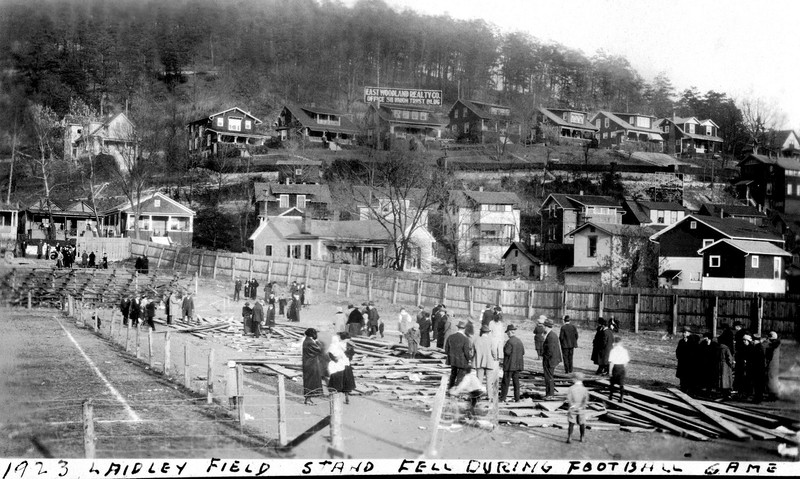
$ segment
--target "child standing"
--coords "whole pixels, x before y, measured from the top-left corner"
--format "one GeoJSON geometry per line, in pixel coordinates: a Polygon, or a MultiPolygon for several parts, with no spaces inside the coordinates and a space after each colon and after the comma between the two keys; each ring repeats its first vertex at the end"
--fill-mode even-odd
{"type": "Polygon", "coordinates": [[[420,339],[419,323],[413,322],[410,327],[405,334],[408,344],[408,351],[410,358],[414,359],[417,353],[420,339]]]}
{"type": "Polygon", "coordinates": [[[588,404],[589,397],[588,390],[584,387],[583,382],[584,376],[579,371],[572,374],[573,384],[567,391],[567,399],[569,407],[567,416],[568,420],[568,434],[566,443],[571,443],[571,438],[576,422],[579,426],[580,434],[580,441],[583,442],[585,433],[585,409],[588,404]]]}
{"type": "Polygon", "coordinates": [[[619,398],[619,402],[623,404],[624,389],[624,385],[626,374],[626,366],[630,361],[629,355],[627,350],[624,346],[622,337],[618,336],[614,338],[614,344],[609,356],[609,364],[611,372],[609,396],[609,400],[613,400],[614,385],[618,384],[620,389],[619,398]]]}

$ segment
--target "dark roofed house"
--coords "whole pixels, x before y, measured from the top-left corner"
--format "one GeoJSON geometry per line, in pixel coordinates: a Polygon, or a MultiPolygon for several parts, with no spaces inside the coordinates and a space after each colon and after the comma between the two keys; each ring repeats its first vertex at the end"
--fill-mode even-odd
{"type": "Polygon", "coordinates": [[[400,140],[408,142],[409,149],[416,148],[416,142],[424,143],[429,141],[441,139],[442,130],[446,127],[447,122],[441,119],[435,110],[425,106],[409,105],[381,104],[377,108],[375,104],[370,104],[365,116],[367,143],[372,146],[376,145],[382,149],[390,149],[393,142],[400,140]]]}
{"type": "Polygon", "coordinates": [[[313,106],[301,106],[293,104],[286,104],[282,109],[274,124],[275,128],[279,134],[282,141],[300,137],[312,142],[322,143],[332,149],[337,149],[340,144],[348,145],[352,144],[358,129],[348,115],[333,109],[313,106]]]}
{"type": "Polygon", "coordinates": [[[598,129],[598,137],[599,146],[604,148],[619,147],[628,142],[637,142],[645,151],[662,152],[664,147],[661,132],[655,125],[656,118],[650,115],[631,113],[617,113],[606,111],[599,111],[592,120],[598,129]]]}
{"type": "Polygon", "coordinates": [[[305,216],[314,219],[329,219],[332,200],[328,185],[316,184],[267,183],[258,182],[254,183],[254,200],[257,215],[263,220],[269,217],[287,217],[299,219],[305,216]]]}
{"type": "Polygon", "coordinates": [[[647,225],[658,226],[667,226],[682,220],[686,213],[685,208],[676,202],[660,202],[640,200],[624,200],[623,205],[625,212],[623,216],[623,223],[626,224],[643,226],[647,225]]]}
{"type": "Polygon", "coordinates": [[[594,139],[599,129],[596,125],[592,124],[589,120],[587,112],[573,109],[553,108],[549,108],[539,107],[537,117],[538,122],[547,125],[554,125],[558,127],[560,136],[586,140],[590,140],[594,139]]]}
{"type": "Polygon", "coordinates": [[[468,139],[474,143],[484,143],[486,139],[486,132],[495,132],[502,140],[511,134],[511,107],[493,104],[476,100],[458,99],[450,109],[448,113],[449,122],[448,127],[457,139],[468,139]]]}
{"type": "Polygon", "coordinates": [[[778,130],[770,132],[770,143],[765,146],[767,150],[771,151],[773,155],[792,158],[800,158],[800,140],[797,134],[794,130],[778,130]]]}
{"type": "Polygon", "coordinates": [[[694,117],[683,118],[676,117],[659,119],[655,124],[656,128],[660,129],[665,142],[664,153],[679,155],[680,157],[709,158],[722,152],[723,140],[719,136],[719,126],[710,119],[700,120],[694,117]]]}
{"type": "Polygon", "coordinates": [[[697,215],[713,216],[723,218],[731,218],[744,220],[749,222],[756,226],[764,226],[767,220],[767,216],[764,212],[753,206],[738,204],[706,203],[702,203],[697,215]]]}
{"type": "Polygon", "coordinates": [[[505,276],[520,276],[529,278],[535,280],[541,280],[541,260],[531,253],[526,245],[520,242],[513,242],[508,248],[501,258],[503,260],[505,276]]]}
{"type": "Polygon", "coordinates": [[[572,244],[572,239],[564,235],[584,223],[590,221],[597,223],[621,224],[625,212],[620,201],[612,197],[608,196],[562,194],[552,193],[544,201],[540,209],[542,226],[540,226],[544,243],[572,244]]]}
{"type": "Polygon", "coordinates": [[[40,199],[26,208],[23,213],[22,224],[28,241],[35,240],[45,240],[48,236],[47,228],[52,228],[52,239],[60,241],[74,240],[77,236],[90,235],[97,235],[97,230],[94,212],[91,207],[86,201],[78,200],[59,201],[40,199]],[[50,218],[51,212],[53,221],[51,227],[50,218]]]}
{"type": "Polygon", "coordinates": [[[19,216],[20,206],[17,202],[13,204],[0,201],[0,249],[10,250],[12,251],[16,249],[16,244],[19,221],[19,216]]]}
{"type": "Polygon", "coordinates": [[[234,150],[241,156],[245,157],[250,155],[249,148],[263,145],[268,136],[259,132],[256,127],[263,122],[242,108],[233,107],[199,119],[187,124],[187,129],[189,133],[188,147],[190,154],[200,155],[204,157],[213,154],[222,153],[227,150],[234,150]]]}
{"type": "Polygon", "coordinates": [[[738,164],[740,171],[740,179],[736,184],[737,194],[749,204],[760,208],[765,212],[772,210],[793,215],[800,214],[800,160],[796,158],[772,157],[764,155],[751,154],[738,164]]]}
{"type": "Polygon", "coordinates": [[[477,262],[498,264],[503,254],[512,242],[519,241],[520,219],[520,201],[516,193],[485,191],[450,190],[444,220],[445,235],[457,241],[458,254],[477,262]]]}
{"type": "MultiPolygon", "coordinates": [[[[193,238],[193,222],[196,215],[195,211],[159,191],[143,195],[139,203],[139,234],[138,239],[151,241],[166,244],[177,244],[183,246],[191,246],[193,238]]],[[[125,197],[104,209],[100,216],[102,224],[101,229],[104,235],[113,236],[124,236],[136,238],[135,224],[136,206],[125,197]]]]}
{"type": "Polygon", "coordinates": [[[701,289],[706,290],[786,294],[786,278],[785,269],[792,255],[773,243],[761,241],[734,239],[720,239],[701,249],[697,252],[702,255],[703,269],[701,289]]]}

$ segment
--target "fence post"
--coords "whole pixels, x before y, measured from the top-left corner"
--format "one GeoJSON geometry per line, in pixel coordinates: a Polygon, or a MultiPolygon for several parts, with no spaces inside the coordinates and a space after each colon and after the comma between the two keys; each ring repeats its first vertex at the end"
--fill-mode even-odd
{"type": "Polygon", "coordinates": [[[398,283],[399,279],[396,275],[394,278],[393,284],[392,297],[392,304],[395,304],[397,300],[398,287],[398,283]]]}
{"type": "Polygon", "coordinates": [[[197,272],[196,271],[194,281],[195,279],[195,295],[199,294],[198,293],[199,277],[199,272],[197,272]]]}
{"type": "Polygon", "coordinates": [[[671,330],[672,335],[676,335],[678,327],[678,295],[673,293],[672,310],[672,332],[671,330]]]}
{"type": "Polygon", "coordinates": [[[148,327],[148,350],[149,366],[152,371],[154,364],[153,350],[153,346],[152,342],[153,340],[152,329],[148,327]]]}
{"type": "Polygon", "coordinates": [[[134,272],[135,288],[135,293],[138,297],[139,289],[139,272],[137,271],[134,272]]]}
{"type": "Polygon", "coordinates": [[[634,314],[634,333],[638,333],[639,331],[640,314],[641,308],[640,304],[641,302],[641,294],[637,292],[634,314]]]}
{"type": "Polygon", "coordinates": [[[312,265],[306,261],[305,266],[305,283],[310,286],[311,270],[312,265]]]}
{"type": "Polygon", "coordinates": [[[341,277],[342,269],[340,266],[338,269],[337,282],[336,295],[338,296],[340,291],[341,277]]]}
{"type": "Polygon", "coordinates": [[[140,353],[140,337],[141,323],[137,323],[136,327],[135,344],[135,355],[136,359],[139,359],[140,353]]]}
{"type": "Polygon", "coordinates": [[[187,341],[184,345],[184,385],[187,389],[191,389],[191,378],[190,374],[189,353],[189,344],[187,341]]]}
{"type": "Polygon", "coordinates": [[[162,259],[165,248],[161,247],[163,248],[160,248],[159,254],[156,266],[156,269],[159,269],[162,259]]]}
{"type": "Polygon", "coordinates": [[[504,293],[504,289],[502,288],[501,287],[498,291],[497,304],[499,306],[502,308],[503,302],[504,293]]]}
{"type": "Polygon", "coordinates": [[[269,260],[268,264],[267,279],[267,283],[271,283],[272,279],[273,261],[274,260],[269,260]]]}
{"type": "Polygon", "coordinates": [[[761,337],[762,331],[764,311],[764,298],[759,295],[758,298],[758,308],[757,325],[757,329],[756,333],[761,337]]]}
{"type": "Polygon", "coordinates": [[[605,293],[601,291],[600,295],[598,313],[598,317],[603,317],[604,315],[605,297],[605,293]]]}
{"type": "Polygon", "coordinates": [[[346,297],[350,297],[351,278],[352,274],[352,270],[348,269],[347,273],[346,282],[346,286],[345,293],[346,297]]]}
{"type": "Polygon", "coordinates": [[[536,288],[532,287],[528,292],[527,299],[527,318],[532,318],[534,314],[534,307],[535,289],[536,288]]]}
{"type": "Polygon", "coordinates": [[[372,272],[368,274],[367,283],[367,297],[368,301],[373,301],[372,286],[373,276],[372,272]]]}
{"type": "Polygon", "coordinates": [[[164,365],[164,375],[169,376],[171,360],[171,339],[170,335],[172,334],[168,330],[165,334],[165,342],[164,365]]]}
{"type": "Polygon", "coordinates": [[[214,354],[214,350],[210,348],[209,353],[207,371],[207,404],[213,404],[213,370],[214,354]]]}
{"type": "Polygon", "coordinates": [[[713,311],[712,318],[712,338],[717,338],[718,314],[718,310],[719,300],[718,296],[715,296],[714,301],[713,311]]]}
{"type": "Polygon", "coordinates": [[[27,309],[32,309],[32,292],[29,290],[27,294],[27,309]]]}
{"type": "Polygon", "coordinates": [[[72,295],[68,295],[68,316],[70,317],[74,317],[74,300],[72,295]]]}
{"type": "Polygon", "coordinates": [[[94,428],[93,413],[93,407],[92,400],[90,399],[83,402],[83,412],[82,416],[83,426],[84,454],[85,458],[92,459],[95,457],[95,442],[96,440],[94,428]]]}
{"type": "Polygon", "coordinates": [[[447,375],[442,375],[441,379],[440,386],[435,397],[434,404],[432,409],[431,422],[429,428],[431,431],[431,438],[424,455],[429,458],[437,456],[436,444],[438,435],[439,423],[441,415],[443,410],[447,388],[448,379],[449,379],[447,375]]]}
{"type": "Polygon", "coordinates": [[[109,335],[112,341],[114,340],[114,323],[116,311],[117,310],[112,308],[112,312],[110,321],[109,325],[110,331],[109,330],[109,335]]]}
{"type": "Polygon", "coordinates": [[[423,282],[422,278],[419,278],[417,284],[417,304],[420,305],[422,304],[422,290],[423,282]]]}
{"type": "Polygon", "coordinates": [[[180,249],[176,249],[174,253],[172,265],[172,269],[173,271],[176,269],[178,257],[180,252],[180,249]]]}
{"type": "Polygon", "coordinates": [[[240,427],[244,426],[245,419],[244,400],[244,391],[243,380],[244,376],[242,364],[238,363],[236,365],[236,378],[237,406],[238,418],[240,427]]]}
{"type": "Polygon", "coordinates": [[[249,271],[248,280],[252,280],[253,266],[254,260],[251,256],[249,263],[249,271]]]}
{"type": "Polygon", "coordinates": [[[330,421],[331,443],[331,447],[339,451],[343,451],[342,424],[342,393],[335,392],[331,394],[330,407],[330,421]]]}
{"type": "Polygon", "coordinates": [[[284,446],[287,442],[286,403],[285,377],[281,374],[277,374],[278,388],[278,440],[280,446],[284,446]]]}
{"type": "Polygon", "coordinates": [[[126,326],[126,332],[125,347],[125,351],[128,352],[130,351],[130,339],[131,323],[130,320],[126,326]]]}
{"type": "Polygon", "coordinates": [[[562,301],[562,308],[561,315],[562,319],[566,314],[567,308],[567,306],[568,291],[565,285],[563,292],[562,301]]]}
{"type": "Polygon", "coordinates": [[[288,268],[287,277],[287,284],[291,284],[292,272],[293,272],[294,262],[293,260],[290,260],[288,268]]]}
{"type": "Polygon", "coordinates": [[[202,272],[203,262],[204,264],[204,259],[205,255],[204,252],[201,252],[200,254],[198,267],[197,276],[200,276],[202,272]]]}
{"type": "Polygon", "coordinates": [[[215,253],[214,258],[214,263],[212,275],[212,279],[216,279],[217,272],[218,266],[219,253],[215,253]]]}
{"type": "Polygon", "coordinates": [[[236,276],[236,255],[231,255],[231,279],[233,280],[236,276]]]}
{"type": "Polygon", "coordinates": [[[447,293],[448,287],[448,283],[446,282],[443,283],[442,294],[441,303],[444,304],[446,304],[447,293]]]}
{"type": "Polygon", "coordinates": [[[185,274],[188,274],[190,269],[192,254],[190,248],[188,255],[187,256],[187,260],[185,270],[185,274]]]}
{"type": "Polygon", "coordinates": [[[95,309],[93,321],[93,329],[96,334],[99,330],[99,312],[97,307],[95,307],[95,309]]]}
{"type": "Polygon", "coordinates": [[[474,285],[470,285],[469,288],[469,299],[468,297],[469,305],[469,313],[470,315],[474,314],[474,285]]]}

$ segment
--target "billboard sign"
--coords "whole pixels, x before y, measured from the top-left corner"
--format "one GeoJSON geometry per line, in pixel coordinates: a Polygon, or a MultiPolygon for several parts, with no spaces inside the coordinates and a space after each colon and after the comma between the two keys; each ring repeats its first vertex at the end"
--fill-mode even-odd
{"type": "Polygon", "coordinates": [[[374,102],[402,105],[437,106],[442,106],[442,90],[404,89],[374,87],[365,87],[365,102],[369,103],[374,102]]]}

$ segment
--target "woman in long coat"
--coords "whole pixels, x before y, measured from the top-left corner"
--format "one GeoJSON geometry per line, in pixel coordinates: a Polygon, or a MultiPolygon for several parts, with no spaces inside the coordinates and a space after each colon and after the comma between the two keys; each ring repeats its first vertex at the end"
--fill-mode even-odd
{"type": "Polygon", "coordinates": [[[306,337],[302,345],[302,361],[303,383],[303,391],[305,400],[304,404],[313,404],[311,398],[321,396],[323,391],[319,363],[319,359],[323,352],[321,347],[317,339],[317,333],[315,329],[310,328],[305,331],[306,337]]]}
{"type": "Polygon", "coordinates": [[[717,350],[718,354],[717,360],[718,386],[724,398],[730,397],[731,390],[733,383],[734,357],[726,343],[719,342],[717,350]]]}
{"type": "Polygon", "coordinates": [[[780,386],[778,376],[779,376],[780,360],[780,346],[781,342],[776,332],[770,332],[770,333],[766,351],[767,371],[767,391],[770,398],[778,397],[780,386]]]}
{"type": "Polygon", "coordinates": [[[596,374],[608,374],[610,352],[613,346],[613,334],[608,328],[604,319],[600,318],[598,321],[598,329],[593,340],[593,347],[591,359],[598,367],[596,374]]]}
{"type": "Polygon", "coordinates": [[[423,312],[423,314],[418,320],[420,336],[420,346],[425,347],[430,347],[430,340],[431,322],[429,314],[427,312],[423,312]]]}
{"type": "Polygon", "coordinates": [[[251,326],[251,331],[255,337],[261,337],[261,325],[264,320],[264,311],[263,306],[261,300],[256,300],[253,309],[253,314],[250,326],[251,326]]]}
{"type": "Polygon", "coordinates": [[[275,325],[275,303],[269,303],[266,310],[265,315],[265,324],[268,334],[272,334],[272,329],[275,325]]]}
{"type": "Polygon", "coordinates": [[[300,322],[300,311],[301,307],[300,303],[300,299],[298,295],[293,295],[292,299],[288,307],[287,315],[287,319],[291,322],[300,322]]]}

